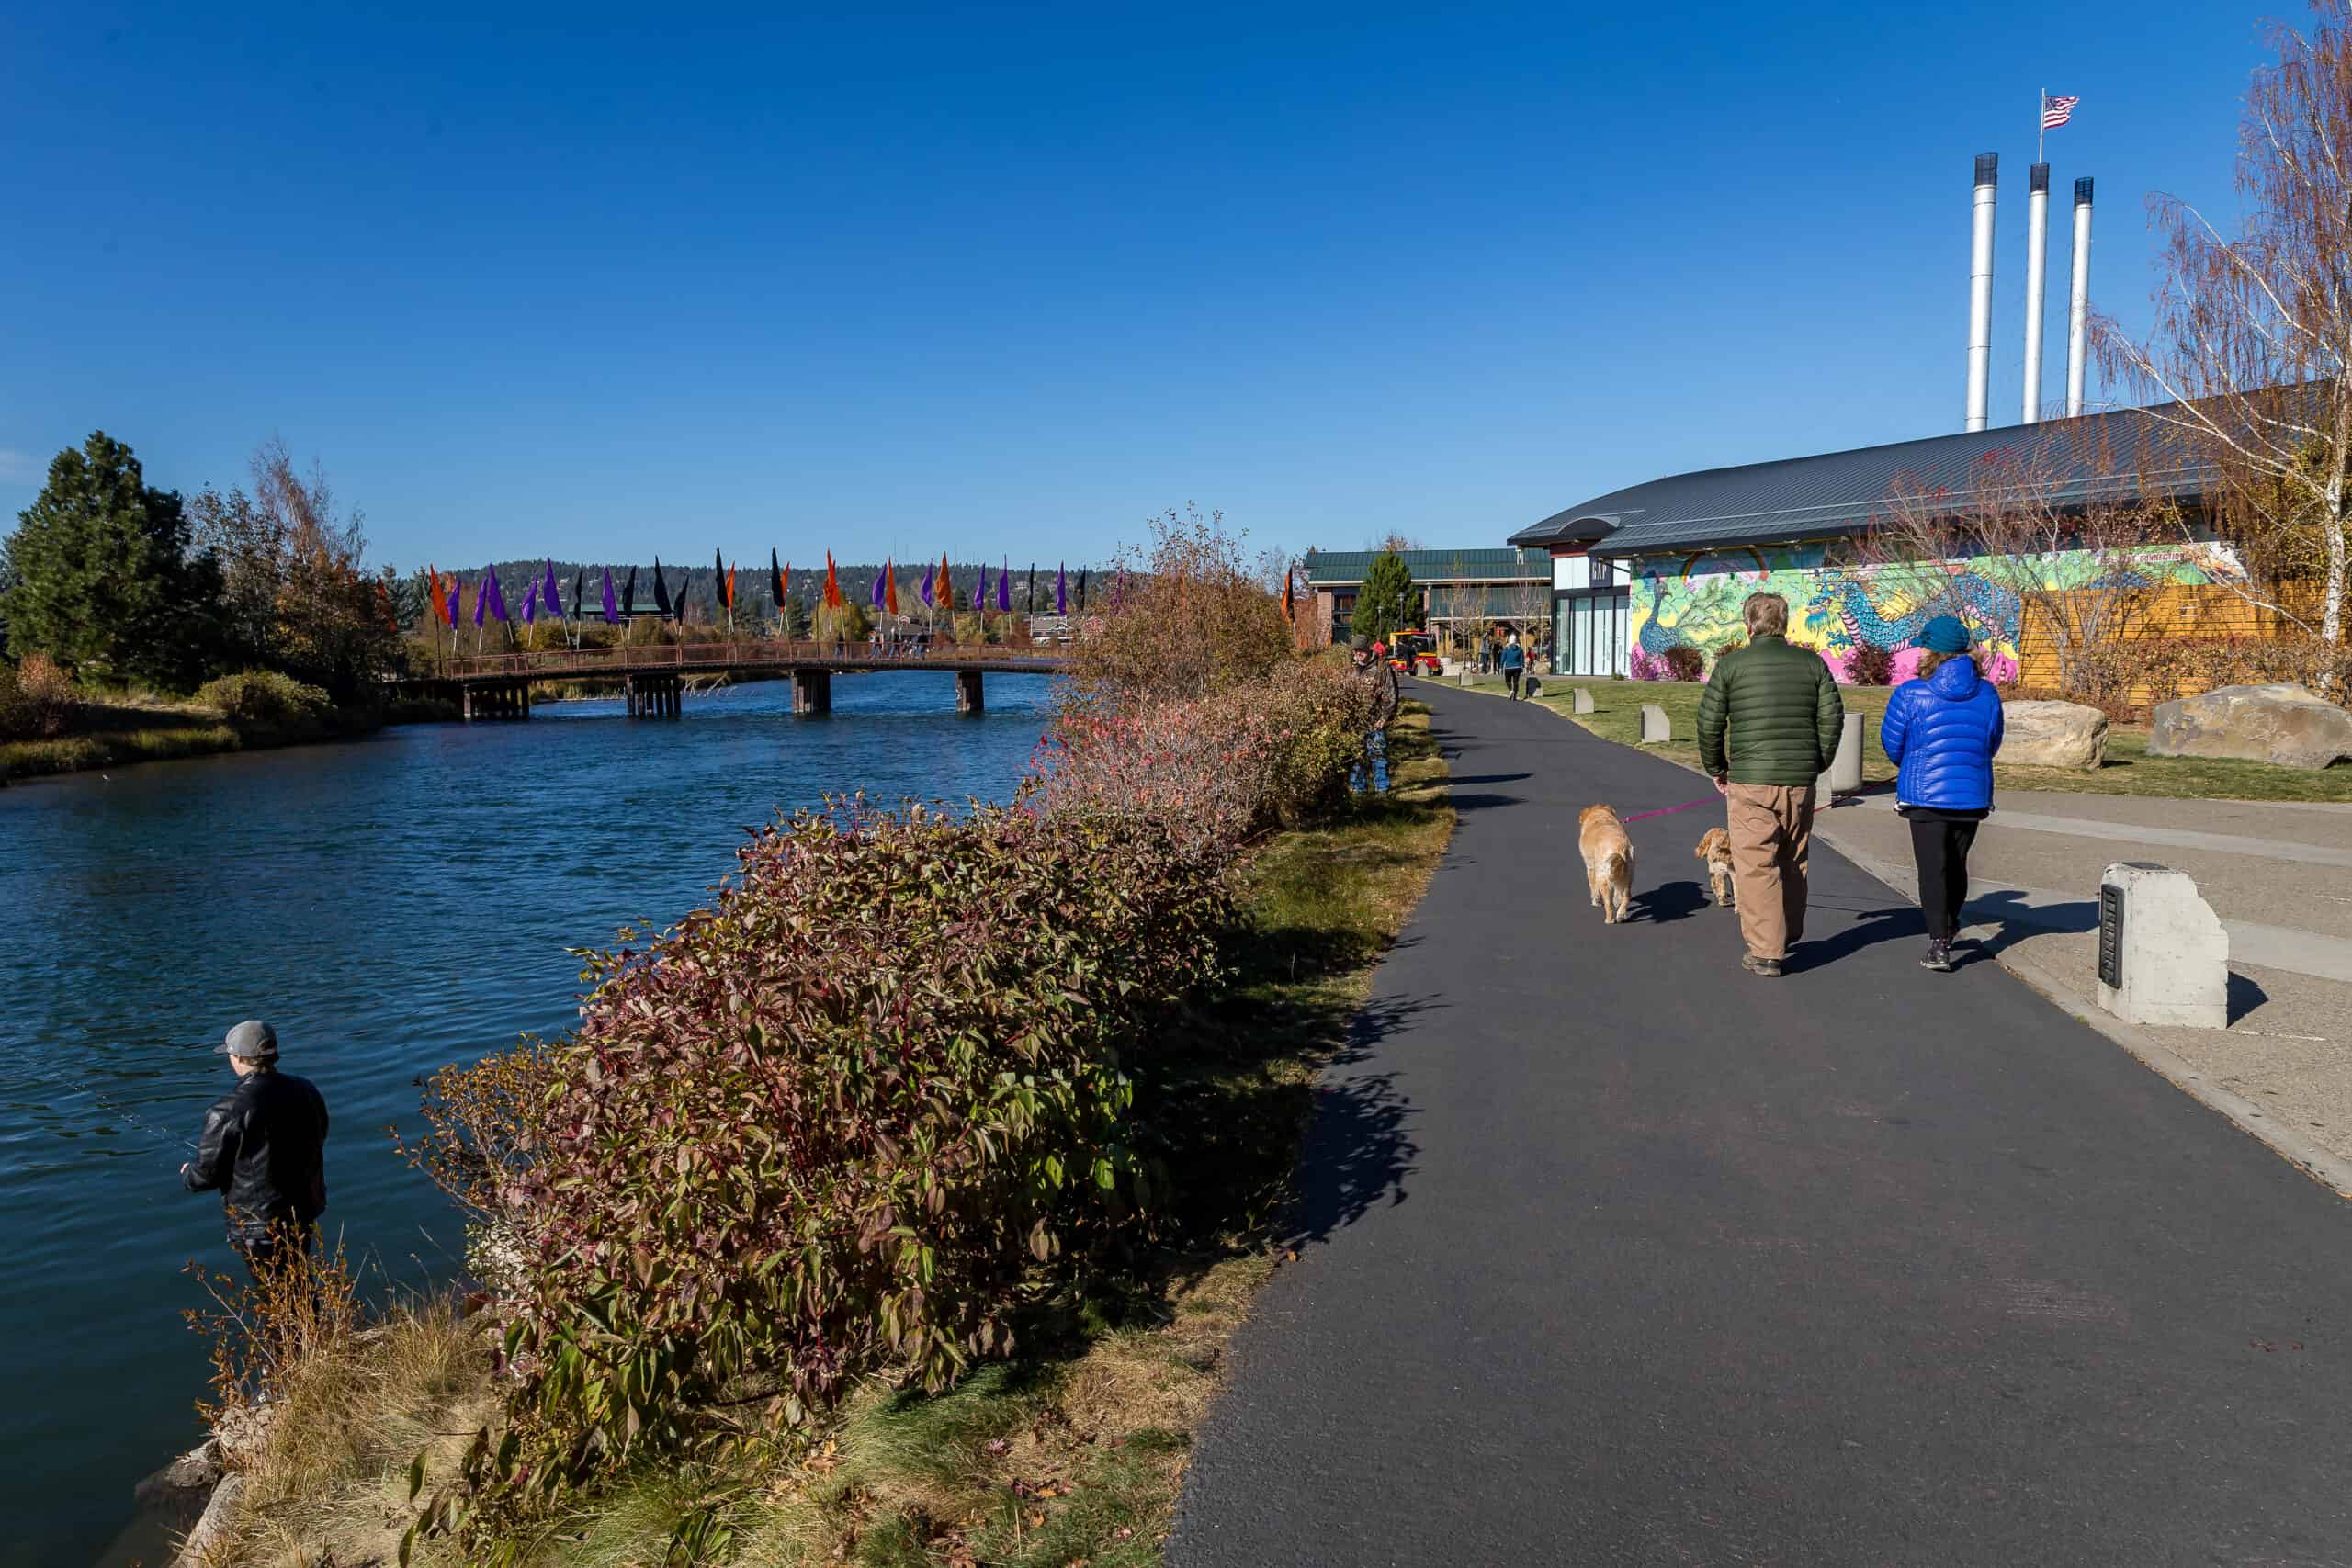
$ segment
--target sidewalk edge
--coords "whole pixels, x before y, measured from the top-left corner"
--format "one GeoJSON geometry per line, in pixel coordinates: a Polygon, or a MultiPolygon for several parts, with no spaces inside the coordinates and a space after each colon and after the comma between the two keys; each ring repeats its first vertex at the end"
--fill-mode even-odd
{"type": "MultiPolygon", "coordinates": [[[[2061,1010],[2116,1043],[2175,1087],[2218,1113],[2341,1198],[2352,1199],[2352,1163],[2266,1113],[2254,1100],[2208,1081],[2174,1051],[2146,1031],[2105,1012],[2076,987],[2052,968],[2012,949],[1992,954],[1998,964],[2061,1010]]],[[[1815,837],[1905,898],[1917,898],[1913,880],[1904,869],[1816,826],[1815,837]]]]}

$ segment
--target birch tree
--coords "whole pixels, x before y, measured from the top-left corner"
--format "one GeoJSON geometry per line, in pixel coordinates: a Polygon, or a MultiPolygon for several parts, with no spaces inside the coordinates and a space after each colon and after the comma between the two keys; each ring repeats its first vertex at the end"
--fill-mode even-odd
{"type": "Polygon", "coordinates": [[[2104,316],[2094,326],[2104,364],[2154,407],[2149,413],[2219,474],[2212,517],[2240,551],[2249,575],[2240,590],[2332,646],[2343,642],[2352,466],[2352,0],[2318,0],[2308,34],[2278,23],[2269,29],[2278,62],[2254,74],[2242,120],[2235,182],[2243,210],[2234,239],[2190,202],[2160,193],[2150,197],[2151,222],[2163,240],[2153,332],[2134,341],[2104,316]],[[2320,588],[2316,626],[2278,586],[2314,581],[2320,588]]]}

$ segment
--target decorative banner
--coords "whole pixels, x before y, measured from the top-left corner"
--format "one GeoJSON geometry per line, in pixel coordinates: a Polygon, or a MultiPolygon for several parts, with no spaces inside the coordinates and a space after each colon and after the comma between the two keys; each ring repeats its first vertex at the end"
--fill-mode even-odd
{"type": "Polygon", "coordinates": [[[493,569],[489,575],[489,590],[491,601],[491,614],[502,623],[511,623],[512,618],[503,593],[503,587],[493,569]]]}
{"type": "Polygon", "coordinates": [[[996,593],[997,608],[1000,613],[1009,613],[1011,609],[1009,588],[1009,559],[1001,563],[996,593]]]}
{"type": "Polygon", "coordinates": [[[571,618],[577,620],[582,617],[582,597],[585,566],[576,568],[571,598],[571,618]]]}
{"type": "Polygon", "coordinates": [[[447,612],[447,622],[454,631],[458,626],[460,611],[461,581],[453,575],[449,581],[447,612]]]}
{"type": "Polygon", "coordinates": [[[839,610],[843,607],[844,600],[839,582],[837,566],[829,549],[826,556],[827,565],[822,602],[829,608],[839,610]]]}
{"type": "Polygon", "coordinates": [[[786,601],[787,579],[785,569],[779,567],[775,550],[772,547],[771,558],[772,596],[775,606],[781,615],[786,601]]]}
{"type": "Polygon", "coordinates": [[[889,615],[896,616],[899,612],[899,598],[895,575],[895,562],[887,558],[884,570],[885,607],[889,615]]]}
{"type": "Polygon", "coordinates": [[[735,593],[736,568],[730,564],[727,570],[725,579],[725,604],[730,617],[735,606],[735,593]]]}
{"type": "Polygon", "coordinates": [[[1078,609],[1080,615],[1084,615],[1086,608],[1088,581],[1091,569],[1081,569],[1078,595],[1078,609]]]}
{"type": "Polygon", "coordinates": [[[666,619],[673,615],[673,604],[666,586],[658,554],[653,564],[654,586],[657,613],[666,619]]]}
{"type": "Polygon", "coordinates": [[[678,625],[683,628],[686,624],[688,609],[688,592],[691,576],[689,569],[682,569],[681,580],[672,596],[673,612],[678,625]]]}
{"type": "Polygon", "coordinates": [[[720,551],[714,549],[714,578],[713,592],[715,611],[721,606],[731,608],[731,601],[727,598],[726,581],[728,575],[726,566],[720,551]]]}
{"type": "Polygon", "coordinates": [[[1066,563],[1058,563],[1056,593],[1056,615],[1067,616],[1069,610],[1068,586],[1066,563]]]}
{"type": "Polygon", "coordinates": [[[1293,574],[1286,566],[1282,595],[1282,612],[1286,624],[1295,619],[1295,607],[1293,574]]]}
{"type": "Polygon", "coordinates": [[[920,590],[921,600],[927,609],[935,607],[934,590],[934,569],[927,564],[924,576],[920,590]]]}
{"type": "Polygon", "coordinates": [[[983,569],[976,583],[971,601],[971,608],[977,612],[985,612],[987,598],[987,581],[983,569]]]}
{"type": "MultiPolygon", "coordinates": [[[[619,617],[616,607],[615,591],[608,566],[603,570],[602,606],[604,618],[607,624],[617,624],[619,617]]],[[[632,569],[632,588],[634,572],[632,569]]]]}
{"type": "Polygon", "coordinates": [[[1036,607],[1036,570],[1034,562],[1028,572],[1027,587],[1023,604],[1024,613],[1034,614],[1036,607]]]}
{"type": "Polygon", "coordinates": [[[870,607],[876,610],[883,609],[885,601],[884,589],[884,573],[878,570],[876,575],[873,581],[870,592],[870,607]]]}
{"type": "Polygon", "coordinates": [[[546,570],[543,583],[538,585],[542,592],[545,606],[548,611],[560,619],[562,615],[560,589],[550,558],[546,561],[546,570]]]}
{"type": "Polygon", "coordinates": [[[622,595],[621,613],[625,617],[634,615],[634,593],[638,569],[632,566],[629,571],[622,595]]]}
{"type": "Polygon", "coordinates": [[[522,619],[525,625],[529,626],[535,624],[540,596],[538,583],[534,582],[530,590],[526,592],[522,609],[522,619]]]}
{"type": "Polygon", "coordinates": [[[938,601],[941,606],[953,610],[956,601],[946,554],[943,552],[939,571],[937,589],[938,601]]]}

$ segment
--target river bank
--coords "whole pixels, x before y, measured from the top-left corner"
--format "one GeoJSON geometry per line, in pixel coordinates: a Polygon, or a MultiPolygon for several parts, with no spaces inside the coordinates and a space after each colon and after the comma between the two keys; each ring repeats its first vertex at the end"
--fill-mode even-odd
{"type": "Polygon", "coordinates": [[[80,704],[74,731],[61,736],[0,741],[0,786],[10,781],[115,768],[140,763],[350,739],[394,724],[447,720],[458,716],[453,704],[419,699],[405,700],[380,710],[335,710],[327,716],[291,723],[236,721],[198,704],[92,698],[80,704]]]}
{"type": "MultiPolygon", "coordinates": [[[[785,682],[713,694],[674,723],[633,722],[616,702],[550,705],[526,724],[391,726],[367,736],[42,779],[0,793],[0,899],[35,912],[12,947],[13,1009],[0,1018],[0,1080],[17,1131],[0,1145],[0,1230],[16,1248],[0,1310],[27,1361],[54,1371],[25,1391],[19,1437],[0,1445],[0,1504],[18,1529],[0,1548],[0,1568],[74,1568],[95,1561],[129,1516],[132,1483],[203,1434],[190,1409],[203,1384],[203,1352],[177,1315],[201,1301],[181,1264],[224,1262],[219,1200],[182,1194],[175,1172],[226,1074],[209,1049],[239,1018],[267,1017],[287,1043],[287,1067],[321,1084],[334,1115],[325,1229],[348,1244],[374,1294],[424,1289],[461,1268],[462,1231],[446,1201],[390,1147],[384,1127],[416,1128],[418,1074],[576,1021],[580,965],[566,951],[634,920],[665,925],[702,902],[732,869],[744,826],[851,787],[888,799],[1005,800],[1018,784],[1047,718],[1045,678],[1001,680],[984,716],[956,715],[953,676],[910,674],[843,685],[831,718],[795,717],[785,682]]],[[[153,1538],[108,1561],[159,1562],[153,1538]]]]}
{"type": "MultiPolygon", "coordinates": [[[[946,1392],[927,1396],[887,1376],[864,1385],[801,1439],[684,1463],[658,1462],[568,1511],[560,1533],[526,1543],[520,1562],[566,1564],[660,1560],[684,1529],[700,1562],[937,1561],[1030,1565],[1155,1563],[1170,1523],[1192,1436],[1219,1380],[1222,1350],[1263,1280],[1290,1259],[1275,1245],[1317,1074],[1344,1040],[1376,962],[1418,899],[1453,829],[1443,767],[1418,711],[1395,731],[1393,794],[1265,840],[1238,872],[1241,929],[1231,969],[1181,1041],[1130,1064],[1139,1099],[1170,1136],[1160,1156],[1177,1182],[1151,1244],[1114,1269],[1046,1270],[1016,1326],[1018,1355],[984,1363],[946,1392]]],[[[499,1404],[490,1344],[463,1324],[460,1297],[430,1297],[400,1313],[294,1401],[244,1470],[244,1508],[207,1562],[390,1560],[399,1552],[413,1472],[427,1501],[460,1470],[470,1433],[499,1404]]],[[[412,1540],[413,1562],[460,1562],[447,1540],[412,1540]]]]}

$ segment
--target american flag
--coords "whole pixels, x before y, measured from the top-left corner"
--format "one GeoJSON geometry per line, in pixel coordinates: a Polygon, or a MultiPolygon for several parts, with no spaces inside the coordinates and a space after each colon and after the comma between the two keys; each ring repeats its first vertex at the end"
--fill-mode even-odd
{"type": "Polygon", "coordinates": [[[2041,128],[2045,130],[2067,124],[2079,99],[2078,96],[2044,96],[2041,128]]]}

